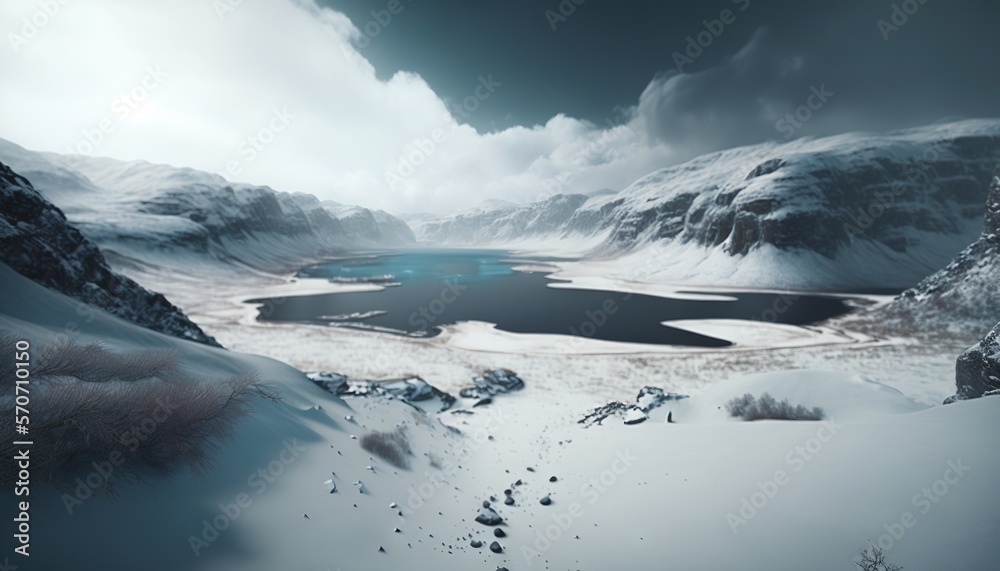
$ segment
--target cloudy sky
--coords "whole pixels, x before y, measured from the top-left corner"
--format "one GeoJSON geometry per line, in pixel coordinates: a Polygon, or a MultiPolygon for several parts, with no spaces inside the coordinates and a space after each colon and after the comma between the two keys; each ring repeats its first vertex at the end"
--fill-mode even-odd
{"type": "Polygon", "coordinates": [[[996,117],[1000,78],[994,69],[1000,43],[995,27],[1000,8],[994,1],[866,0],[836,2],[535,0],[194,0],[123,2],[112,0],[6,0],[0,8],[7,45],[0,49],[1,137],[33,149],[165,162],[219,173],[229,178],[397,212],[448,212],[471,207],[486,199],[530,202],[558,192],[588,192],[623,187],[643,174],[706,152],[751,143],[856,130],[885,131],[957,118],[996,117]]]}

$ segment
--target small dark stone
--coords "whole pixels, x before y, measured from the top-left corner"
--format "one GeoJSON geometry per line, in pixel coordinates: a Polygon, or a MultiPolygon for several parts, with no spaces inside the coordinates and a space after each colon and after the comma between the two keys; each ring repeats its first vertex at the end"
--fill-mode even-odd
{"type": "Polygon", "coordinates": [[[382,553],[387,553],[381,545],[378,550],[378,551],[382,553]]]}
{"type": "Polygon", "coordinates": [[[496,528],[495,527],[494,532],[495,537],[501,538],[506,536],[506,534],[502,528],[496,528]]]}
{"type": "Polygon", "coordinates": [[[481,548],[483,544],[482,541],[476,540],[472,540],[470,545],[474,548],[481,548]]]}
{"type": "Polygon", "coordinates": [[[504,491],[504,495],[508,496],[512,495],[512,491],[511,489],[507,489],[505,490],[504,491]]]}
{"type": "Polygon", "coordinates": [[[515,501],[514,500],[511,496],[507,496],[504,501],[505,506],[506,505],[514,505],[515,501]]]}
{"type": "Polygon", "coordinates": [[[531,472],[535,472],[534,468],[532,467],[527,467],[527,471],[531,472]]]}
{"type": "Polygon", "coordinates": [[[557,477],[555,476],[551,476],[549,479],[550,482],[555,482],[557,481],[557,477]]]}
{"type": "Polygon", "coordinates": [[[485,499],[482,503],[483,508],[490,508],[490,502],[486,500],[485,499]]]}
{"type": "Polygon", "coordinates": [[[496,541],[495,541],[490,544],[490,550],[495,553],[502,553],[503,551],[503,547],[496,541]]]}
{"type": "Polygon", "coordinates": [[[540,499],[541,506],[542,505],[547,506],[551,504],[552,502],[551,498],[548,495],[540,499]]]}

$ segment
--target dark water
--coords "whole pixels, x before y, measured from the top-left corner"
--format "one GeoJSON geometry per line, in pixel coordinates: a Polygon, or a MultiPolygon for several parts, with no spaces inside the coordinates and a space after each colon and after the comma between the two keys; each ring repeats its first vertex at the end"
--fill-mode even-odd
{"type": "Polygon", "coordinates": [[[540,259],[513,261],[506,252],[486,250],[419,250],[394,253],[373,254],[335,261],[303,269],[299,275],[347,281],[371,281],[389,286],[384,291],[326,294],[253,301],[262,304],[260,320],[311,323],[374,329],[416,336],[436,335],[441,325],[473,320],[495,323],[499,329],[520,333],[564,334],[621,342],[717,347],[729,346],[729,342],[661,325],[664,320],[726,318],[770,321],[798,325],[813,323],[848,312],[849,308],[842,299],[826,296],[759,293],[717,293],[735,300],[717,301],[676,300],[637,294],[547,287],[554,282],[541,273],[514,272],[512,266],[518,263],[539,263],[540,259]]]}

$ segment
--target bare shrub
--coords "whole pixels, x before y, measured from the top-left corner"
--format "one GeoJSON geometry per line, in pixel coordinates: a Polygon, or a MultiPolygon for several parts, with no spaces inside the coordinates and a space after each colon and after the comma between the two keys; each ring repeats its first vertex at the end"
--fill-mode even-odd
{"type": "MultiPolygon", "coordinates": [[[[254,396],[274,397],[265,391],[254,374],[244,372],[225,379],[196,378],[179,371],[172,351],[140,351],[114,353],[99,345],[61,342],[41,348],[33,359],[30,387],[31,405],[30,432],[33,442],[33,476],[66,488],[80,475],[94,470],[94,463],[115,465],[114,473],[107,481],[107,492],[112,493],[115,484],[139,478],[138,473],[146,471],[168,475],[185,468],[197,476],[212,466],[222,442],[231,436],[235,422],[246,413],[254,396]]],[[[6,463],[0,478],[6,486],[15,479],[10,463],[6,463]]],[[[8,441],[0,444],[0,454],[9,457],[16,452],[8,441]]],[[[0,400],[8,410],[13,408],[13,395],[5,391],[0,400]]],[[[0,368],[7,375],[7,368],[4,362],[0,368]]],[[[14,385],[6,377],[3,385],[14,385]]],[[[6,342],[0,335],[0,347],[6,342]]]]}
{"type": "Polygon", "coordinates": [[[763,393],[758,399],[749,393],[733,399],[726,404],[727,411],[734,417],[740,417],[748,421],[767,419],[776,420],[806,420],[815,421],[825,419],[825,414],[822,408],[816,407],[809,409],[801,405],[792,406],[786,398],[779,402],[767,393],[763,393]]]}
{"type": "Polygon", "coordinates": [[[882,550],[877,547],[869,540],[869,548],[864,549],[861,553],[861,557],[860,561],[855,561],[855,565],[862,571],[902,571],[903,567],[886,562],[885,556],[882,550]]]}
{"type": "Polygon", "coordinates": [[[398,429],[393,432],[372,432],[363,436],[360,441],[361,447],[365,450],[379,457],[397,467],[405,469],[409,469],[409,457],[412,453],[408,440],[402,429],[398,429]]]}

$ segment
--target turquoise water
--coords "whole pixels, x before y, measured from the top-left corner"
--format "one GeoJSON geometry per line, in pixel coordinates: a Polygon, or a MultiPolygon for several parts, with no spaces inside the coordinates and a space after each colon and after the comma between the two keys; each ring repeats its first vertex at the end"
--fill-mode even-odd
{"type": "Polygon", "coordinates": [[[559,334],[622,342],[713,347],[729,346],[729,342],[661,325],[663,321],[678,319],[748,319],[800,325],[812,323],[845,313],[849,309],[843,299],[829,296],[738,292],[722,294],[725,298],[705,300],[670,299],[631,293],[555,288],[543,272],[515,272],[514,265],[546,263],[550,258],[513,258],[508,252],[492,250],[433,249],[365,253],[304,268],[299,275],[341,281],[377,283],[386,287],[379,291],[349,292],[254,301],[263,303],[259,319],[368,329],[412,336],[433,336],[440,332],[440,326],[465,321],[494,322],[499,329],[519,333],[559,334]]]}

